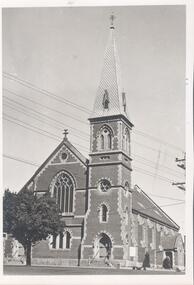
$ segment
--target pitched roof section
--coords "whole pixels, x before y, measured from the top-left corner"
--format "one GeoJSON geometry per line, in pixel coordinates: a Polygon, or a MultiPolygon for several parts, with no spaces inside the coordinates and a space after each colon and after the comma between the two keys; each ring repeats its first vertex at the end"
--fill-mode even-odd
{"type": "Polygon", "coordinates": [[[141,214],[145,215],[149,217],[157,220],[162,223],[167,225],[177,230],[179,229],[179,227],[163,210],[142,190],[138,191],[139,190],[134,190],[132,193],[132,210],[141,214]]]}
{"type": "Polygon", "coordinates": [[[62,147],[65,146],[80,160],[80,162],[84,164],[85,165],[87,164],[87,160],[71,143],[67,140],[69,139],[63,139],[63,140],[55,149],[50,155],[35,172],[34,174],[23,187],[22,189],[23,189],[29,185],[40,171],[42,170],[62,147]]]}
{"type": "Polygon", "coordinates": [[[126,107],[126,100],[124,92],[122,92],[121,77],[119,67],[119,62],[114,35],[114,28],[115,27],[111,26],[110,31],[107,47],[105,53],[104,60],[104,64],[101,77],[100,83],[98,88],[95,102],[92,114],[91,114],[90,118],[92,118],[122,114],[129,119],[127,114],[126,107]],[[108,101],[108,106],[106,109],[104,103],[106,97],[108,101]]]}

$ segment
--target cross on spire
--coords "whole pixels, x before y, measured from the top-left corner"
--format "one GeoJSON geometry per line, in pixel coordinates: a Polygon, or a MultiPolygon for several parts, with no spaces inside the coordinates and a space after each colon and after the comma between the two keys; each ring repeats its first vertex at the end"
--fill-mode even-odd
{"type": "Polygon", "coordinates": [[[113,13],[112,14],[110,17],[111,24],[110,28],[113,29],[114,29],[114,21],[116,17],[115,17],[113,13]]]}
{"type": "Polygon", "coordinates": [[[69,129],[64,129],[64,133],[63,131],[64,136],[64,140],[67,140],[68,130],[69,129]]]}

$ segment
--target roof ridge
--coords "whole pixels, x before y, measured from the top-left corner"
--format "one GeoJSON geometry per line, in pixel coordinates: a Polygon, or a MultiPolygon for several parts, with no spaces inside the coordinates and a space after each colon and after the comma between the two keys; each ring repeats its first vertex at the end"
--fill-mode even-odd
{"type": "Polygon", "coordinates": [[[179,225],[174,222],[172,218],[169,217],[166,213],[167,212],[164,212],[158,204],[155,203],[157,202],[153,202],[155,201],[151,198],[141,189],[142,193],[157,207],[162,213],[163,214],[167,217],[166,218],[170,220],[175,226],[176,227],[179,229],[180,228],[179,225]]]}
{"type": "Polygon", "coordinates": [[[87,157],[86,159],[73,145],[68,139],[64,140],[64,138],[57,146],[53,151],[47,158],[38,168],[32,176],[25,184],[21,189],[20,191],[26,187],[27,187],[28,184],[31,183],[36,176],[41,170],[49,161],[56,152],[64,145],[70,149],[74,154],[75,155],[79,158],[82,163],[86,165],[87,161],[87,157]],[[74,150],[73,152],[70,148],[71,146],[74,150]]]}

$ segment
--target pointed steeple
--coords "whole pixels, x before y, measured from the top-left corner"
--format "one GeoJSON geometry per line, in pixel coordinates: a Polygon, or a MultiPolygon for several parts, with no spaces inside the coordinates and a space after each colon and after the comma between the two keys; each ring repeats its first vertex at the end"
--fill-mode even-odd
{"type": "Polygon", "coordinates": [[[90,117],[91,118],[106,116],[118,115],[121,114],[128,118],[127,112],[126,103],[125,93],[122,91],[121,78],[119,67],[119,60],[117,52],[114,34],[115,29],[114,24],[114,17],[113,15],[109,18],[111,19],[110,32],[108,42],[105,53],[103,70],[102,71],[100,83],[98,88],[94,106],[93,111],[90,117]]]}

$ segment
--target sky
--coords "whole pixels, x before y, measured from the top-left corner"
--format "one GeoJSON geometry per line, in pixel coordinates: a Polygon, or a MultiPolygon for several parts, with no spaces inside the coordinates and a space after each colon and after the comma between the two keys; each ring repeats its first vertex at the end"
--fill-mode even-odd
{"type": "Polygon", "coordinates": [[[126,93],[129,116],[134,126],[131,143],[133,163],[132,185],[138,184],[181,228],[181,232],[185,233],[184,205],[185,193],[176,187],[172,186],[172,182],[181,182],[185,181],[184,170],[176,166],[175,157],[183,158],[185,149],[185,6],[176,6],[147,6],[59,8],[4,8],[2,13],[3,23],[2,29],[3,43],[3,183],[3,189],[8,188],[12,191],[19,191],[36,170],[58,145],[63,137],[63,129],[69,129],[68,138],[84,156],[88,157],[89,147],[89,125],[88,118],[92,110],[102,70],[104,53],[108,39],[111,13],[115,14],[115,35],[120,64],[123,89],[126,93]]]}

